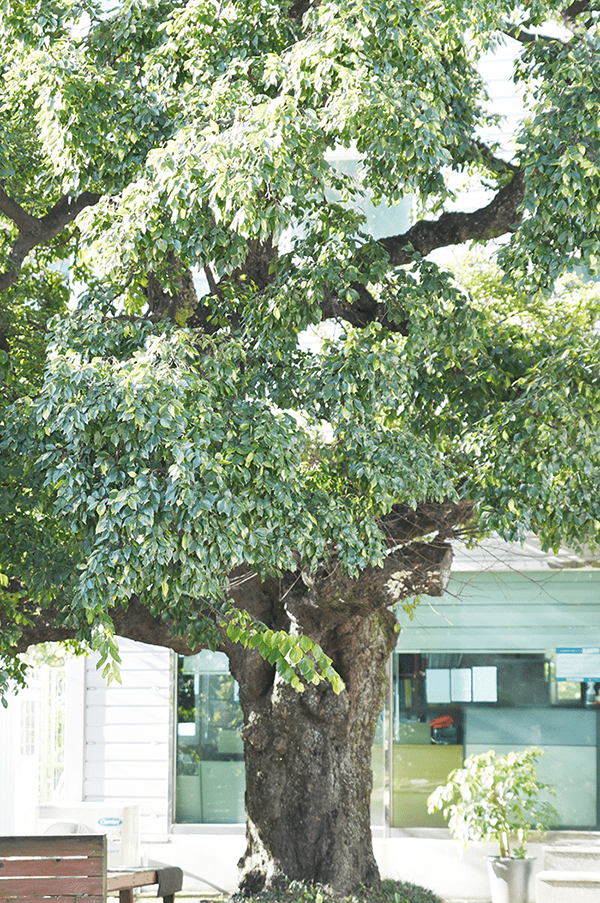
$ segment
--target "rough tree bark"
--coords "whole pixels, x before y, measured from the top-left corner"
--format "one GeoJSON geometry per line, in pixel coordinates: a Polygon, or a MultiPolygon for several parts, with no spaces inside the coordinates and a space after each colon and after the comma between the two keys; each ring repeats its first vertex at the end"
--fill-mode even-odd
{"type": "Polygon", "coordinates": [[[452,555],[450,544],[412,543],[391,554],[382,569],[365,571],[356,581],[340,574],[333,561],[307,582],[297,575],[285,581],[257,584],[244,591],[244,605],[264,621],[317,641],[332,659],[346,686],[338,697],[327,683],[307,688],[303,694],[293,691],[255,651],[228,647],[232,674],[238,679],[245,724],[243,731],[247,777],[246,803],[247,823],[247,850],[240,863],[240,891],[250,894],[277,886],[290,879],[319,883],[337,895],[348,894],[360,886],[378,884],[379,875],[373,852],[370,824],[370,801],[372,786],[371,753],[377,719],[385,700],[388,683],[386,664],[397,640],[397,622],[390,608],[400,599],[416,593],[441,594],[449,580],[452,555]]]}
{"type": "Polygon", "coordinates": [[[346,682],[346,690],[337,697],[329,686],[309,687],[301,695],[275,677],[261,695],[250,680],[244,682],[243,704],[245,725],[243,733],[247,774],[246,809],[247,850],[241,862],[241,892],[254,893],[292,878],[321,884],[342,895],[350,892],[360,884],[371,885],[378,882],[378,870],[373,854],[370,829],[371,751],[377,717],[384,703],[386,687],[386,664],[395,641],[394,620],[389,611],[349,612],[341,604],[318,630],[308,632],[320,640],[328,654],[333,654],[346,682]]]}

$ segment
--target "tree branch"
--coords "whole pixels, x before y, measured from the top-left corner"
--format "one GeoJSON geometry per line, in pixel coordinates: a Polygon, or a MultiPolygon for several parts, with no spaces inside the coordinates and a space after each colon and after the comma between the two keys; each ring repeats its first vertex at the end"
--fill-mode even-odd
{"type": "Polygon", "coordinates": [[[15,223],[19,231],[32,231],[37,227],[38,223],[37,218],[29,214],[15,201],[6,193],[2,185],[0,183],[0,212],[4,214],[15,223]]]}
{"type": "MultiPolygon", "coordinates": [[[[440,502],[423,502],[414,509],[399,503],[379,522],[391,550],[382,567],[368,567],[356,578],[344,574],[335,555],[323,563],[315,575],[306,575],[303,571],[284,573],[280,579],[269,577],[262,580],[247,568],[239,568],[230,575],[231,587],[229,595],[235,605],[250,612],[252,616],[279,630],[287,627],[281,604],[289,594],[301,600],[310,595],[313,604],[357,607],[365,606],[374,610],[388,607],[399,599],[398,593],[404,592],[406,596],[421,593],[438,595],[443,591],[449,575],[451,548],[446,539],[455,538],[459,529],[473,518],[473,504],[467,501],[455,502],[447,500],[440,502]],[[414,540],[430,534],[436,534],[432,542],[414,540]]],[[[179,654],[192,655],[202,647],[189,644],[186,637],[173,636],[169,624],[160,617],[152,614],[134,594],[126,607],[111,608],[108,612],[113,621],[116,635],[138,641],[171,649],[179,654]]],[[[52,641],[57,642],[78,638],[77,626],[62,623],[66,609],[61,601],[44,608],[28,598],[23,584],[13,579],[7,590],[21,596],[18,608],[26,623],[21,624],[22,634],[12,650],[16,654],[25,652],[29,646],[52,641]]],[[[5,621],[0,614],[0,632],[14,626],[13,620],[5,621]]],[[[232,655],[232,645],[224,638],[221,649],[232,655]]],[[[264,668],[258,660],[252,667],[264,668]]]]}
{"type": "Polygon", "coordinates": [[[358,328],[363,328],[374,322],[378,322],[391,331],[404,335],[408,334],[407,322],[403,320],[396,322],[389,318],[387,308],[385,304],[376,300],[363,283],[352,282],[350,286],[358,295],[357,301],[350,302],[342,298],[332,290],[326,290],[325,299],[321,305],[322,319],[340,319],[358,328]]]}
{"type": "Polygon", "coordinates": [[[509,161],[495,155],[490,147],[482,141],[477,140],[473,142],[473,147],[478,155],[488,168],[492,172],[496,175],[514,174],[518,172],[518,166],[509,161]]]}
{"type": "Polygon", "coordinates": [[[548,46],[555,45],[562,48],[564,44],[560,39],[551,36],[538,34],[529,32],[517,25],[506,24],[502,29],[503,33],[514,40],[524,45],[535,44],[544,44],[548,46]]]}
{"type": "Polygon", "coordinates": [[[53,239],[87,207],[95,205],[100,199],[101,195],[87,191],[75,198],[64,194],[43,217],[36,217],[29,214],[5,192],[4,188],[0,185],[0,211],[14,223],[18,231],[18,236],[8,256],[9,266],[4,273],[0,273],[0,292],[6,289],[17,281],[23,263],[28,254],[37,246],[53,239]]]}
{"type": "Polygon", "coordinates": [[[403,235],[395,236],[380,239],[376,242],[387,250],[392,265],[397,266],[407,265],[413,260],[414,252],[424,257],[439,248],[471,241],[485,241],[499,237],[513,230],[523,217],[519,208],[524,196],[524,177],[518,168],[509,183],[499,191],[490,204],[471,213],[455,212],[444,213],[438,220],[422,220],[416,223],[403,235]]]}
{"type": "MultiPolygon", "coordinates": [[[[502,29],[503,33],[520,43],[524,45],[536,44],[543,44],[549,47],[554,46],[559,49],[570,46],[571,42],[566,42],[556,37],[529,32],[517,25],[507,24],[502,29]]],[[[577,24],[577,17],[584,13],[591,11],[589,0],[578,0],[565,8],[560,15],[565,28],[575,35],[581,32],[581,28],[577,24]]],[[[591,17],[583,25],[586,30],[594,24],[591,17]]]]}
{"type": "MultiPolygon", "coordinates": [[[[561,15],[564,26],[572,31],[576,28],[576,18],[583,13],[591,11],[589,0],[576,0],[573,2],[563,10],[561,15]]],[[[591,23],[587,22],[585,27],[589,27],[591,23]]]]}
{"type": "Polygon", "coordinates": [[[307,11],[312,7],[319,5],[315,1],[313,4],[312,0],[292,0],[287,12],[288,18],[294,19],[300,22],[307,11]]]}
{"type": "MultiPolygon", "coordinates": [[[[189,655],[199,651],[201,647],[190,646],[184,638],[172,636],[168,624],[160,618],[153,615],[134,596],[129,601],[127,608],[115,608],[108,611],[115,627],[116,635],[138,641],[171,649],[180,654],[189,655]]],[[[25,597],[19,604],[19,613],[25,617],[28,623],[21,624],[21,636],[10,652],[16,655],[25,652],[31,646],[47,642],[59,642],[78,639],[77,627],[61,622],[64,616],[64,608],[59,602],[47,607],[40,606],[25,597]]],[[[11,622],[6,623],[0,617],[0,631],[15,625],[11,622]]]]}
{"type": "MultiPolygon", "coordinates": [[[[455,212],[444,213],[438,220],[419,220],[404,234],[378,239],[357,253],[359,265],[366,252],[375,245],[385,248],[389,255],[391,264],[396,267],[407,265],[412,262],[416,251],[422,258],[439,248],[471,241],[483,241],[499,237],[513,230],[523,216],[519,208],[524,196],[524,180],[519,168],[511,163],[498,158],[482,143],[477,149],[489,167],[497,172],[513,172],[511,181],[499,191],[490,204],[471,213],[455,212]]],[[[359,296],[353,303],[343,299],[332,290],[327,291],[321,307],[323,319],[340,319],[358,328],[363,328],[373,322],[379,322],[391,331],[407,335],[408,325],[406,319],[390,320],[385,304],[376,300],[363,283],[353,282],[351,286],[359,296]]]]}

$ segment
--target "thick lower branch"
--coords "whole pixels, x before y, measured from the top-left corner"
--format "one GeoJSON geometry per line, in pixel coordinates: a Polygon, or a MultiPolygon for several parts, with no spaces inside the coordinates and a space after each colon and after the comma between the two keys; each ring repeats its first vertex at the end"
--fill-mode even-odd
{"type": "Polygon", "coordinates": [[[437,221],[423,220],[416,223],[403,235],[379,239],[377,243],[387,250],[392,265],[398,266],[408,265],[413,259],[415,251],[423,258],[438,248],[474,241],[487,241],[512,231],[522,218],[520,206],[524,196],[524,179],[522,173],[517,170],[510,181],[487,206],[471,213],[455,212],[444,213],[437,221]]]}
{"type": "MultiPolygon", "coordinates": [[[[521,219],[520,205],[524,196],[524,182],[522,174],[516,167],[498,160],[481,144],[477,150],[495,169],[513,173],[511,181],[503,187],[488,205],[472,213],[455,212],[445,213],[437,220],[422,220],[416,223],[404,234],[379,239],[376,243],[388,252],[391,264],[396,267],[411,264],[416,251],[422,258],[439,248],[471,241],[485,241],[499,237],[513,230],[521,219]]],[[[352,303],[329,291],[321,306],[323,318],[339,319],[361,329],[372,322],[379,322],[392,331],[407,335],[408,322],[402,317],[396,321],[390,319],[385,304],[376,300],[364,285],[353,282],[352,287],[359,297],[352,303]]],[[[359,261],[364,252],[359,252],[359,261]]]]}
{"type": "MultiPolygon", "coordinates": [[[[297,584],[299,575],[288,575],[288,581],[271,581],[267,588],[256,578],[246,584],[244,591],[236,594],[238,604],[268,624],[279,628],[289,626],[282,620],[285,607],[294,618],[299,616],[298,604],[302,609],[302,620],[319,619],[325,609],[374,611],[387,608],[406,596],[422,593],[437,595],[442,594],[449,578],[452,555],[451,547],[444,543],[412,543],[389,554],[382,568],[368,568],[355,579],[344,574],[333,559],[315,578],[304,577],[311,585],[302,584],[302,592],[291,595],[289,605],[283,606],[287,583],[297,584]]],[[[200,650],[201,646],[190,644],[185,637],[173,636],[168,623],[148,610],[133,596],[125,608],[115,608],[108,611],[113,621],[116,635],[138,641],[171,649],[179,654],[190,655],[200,650]]],[[[11,650],[15,654],[24,653],[31,645],[82,638],[77,626],[64,622],[64,609],[58,604],[44,608],[25,598],[18,607],[27,622],[22,624],[20,637],[11,650]]],[[[265,669],[262,660],[250,663],[240,649],[238,668],[265,669]]],[[[225,641],[222,648],[235,660],[237,652],[225,641]]],[[[13,626],[0,620],[0,630],[13,626]]]]}
{"type": "Polygon", "coordinates": [[[405,504],[395,504],[387,515],[380,520],[380,526],[385,534],[389,547],[395,547],[427,535],[435,534],[437,539],[442,540],[456,538],[461,533],[461,529],[474,517],[474,504],[466,499],[458,502],[446,500],[441,502],[426,501],[413,508],[405,504]]]}
{"type": "Polygon", "coordinates": [[[4,273],[0,273],[0,292],[6,289],[17,281],[23,263],[28,254],[36,247],[52,240],[72,222],[86,207],[95,205],[100,199],[101,195],[91,192],[84,192],[76,198],[64,194],[43,217],[36,217],[29,214],[0,188],[0,211],[14,223],[18,230],[17,238],[8,257],[9,267],[4,273]]]}
{"type": "MultiPolygon", "coordinates": [[[[473,506],[469,501],[424,502],[415,509],[399,504],[380,522],[391,550],[381,567],[368,567],[356,577],[351,577],[342,571],[336,555],[325,561],[314,575],[301,571],[283,574],[280,579],[268,578],[262,581],[247,569],[235,570],[230,576],[230,596],[234,603],[274,629],[289,629],[291,620],[299,617],[319,620],[324,612],[382,611],[409,596],[419,594],[440,595],[445,590],[450,574],[452,551],[445,539],[455,537],[459,529],[473,517],[473,506]],[[429,542],[416,542],[417,537],[435,533],[436,538],[429,542]]],[[[17,581],[12,581],[8,589],[21,597],[17,607],[25,622],[21,626],[21,636],[12,649],[15,654],[25,652],[29,646],[51,641],[59,642],[79,637],[77,625],[64,623],[65,607],[60,601],[48,607],[41,607],[28,598],[26,588],[17,581]]],[[[160,645],[186,655],[199,651],[200,647],[188,641],[185,636],[173,636],[168,622],[153,614],[133,595],[126,608],[115,608],[109,611],[117,635],[150,644],[160,645]]],[[[222,648],[236,664],[238,671],[250,667],[260,681],[269,681],[270,667],[254,654],[252,661],[239,649],[224,639],[222,648]]],[[[14,626],[12,619],[5,623],[0,616],[0,631],[14,626]]]]}
{"type": "MultiPolygon", "coordinates": [[[[324,612],[343,611],[347,615],[355,611],[379,611],[390,608],[407,597],[422,594],[437,596],[443,594],[449,581],[452,561],[452,547],[447,543],[439,541],[407,543],[391,551],[386,557],[381,567],[368,567],[355,578],[342,571],[335,557],[323,565],[315,576],[305,575],[307,591],[304,597],[296,593],[296,606],[301,605],[303,621],[314,620],[312,631],[316,631],[324,612]]],[[[294,610],[291,602],[287,606],[295,618],[299,616],[298,610],[294,610]]]]}
{"type": "MultiPolygon", "coordinates": [[[[168,624],[160,618],[155,616],[133,596],[126,608],[117,608],[107,611],[114,623],[116,635],[138,641],[171,649],[179,654],[190,655],[200,651],[201,647],[189,645],[185,638],[172,636],[168,624]]],[[[19,610],[28,623],[21,624],[21,636],[11,650],[15,655],[26,652],[29,647],[47,642],[61,642],[80,638],[80,633],[76,626],[64,623],[64,609],[59,603],[44,608],[35,604],[25,597],[19,605],[19,610]]],[[[14,626],[12,622],[7,624],[0,617],[0,632],[14,626]]]]}

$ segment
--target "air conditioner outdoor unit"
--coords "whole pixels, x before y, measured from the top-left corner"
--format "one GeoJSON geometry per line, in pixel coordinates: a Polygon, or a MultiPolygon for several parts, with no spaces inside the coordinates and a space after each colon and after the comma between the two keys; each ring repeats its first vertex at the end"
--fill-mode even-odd
{"type": "Polygon", "coordinates": [[[141,865],[139,821],[139,804],[117,804],[98,802],[85,802],[76,804],[65,803],[39,804],[38,809],[38,834],[107,834],[108,867],[113,868],[137,866],[141,865]]]}

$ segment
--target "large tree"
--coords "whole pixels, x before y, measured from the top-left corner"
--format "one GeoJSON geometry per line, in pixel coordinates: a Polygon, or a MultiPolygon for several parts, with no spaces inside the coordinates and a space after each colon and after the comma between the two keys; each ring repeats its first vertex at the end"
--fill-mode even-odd
{"type": "Polygon", "coordinates": [[[598,273],[600,177],[599,4],[473,0],[114,0],[2,0],[0,26],[0,420],[3,432],[0,471],[0,621],[5,683],[22,675],[18,651],[50,638],[94,647],[110,671],[117,634],[188,652],[210,645],[226,652],[240,686],[247,768],[248,849],[242,863],[242,889],[255,890],[287,877],[320,882],[339,892],[378,880],[369,831],[370,749],[386,686],[386,663],[398,636],[393,606],[422,593],[440,594],[449,580],[452,538],[497,530],[512,540],[533,529],[546,546],[596,544],[600,538],[598,304],[593,294],[556,281],[564,273],[598,273]],[[517,50],[514,77],[527,95],[528,109],[511,156],[484,142],[494,118],[478,68],[479,58],[508,38],[517,50]],[[472,242],[495,246],[502,270],[482,266],[475,280],[453,275],[429,256],[437,249],[472,242]],[[372,239],[359,209],[365,198],[390,205],[412,198],[413,217],[403,233],[372,239]],[[462,213],[454,191],[463,176],[486,187],[489,201],[480,209],[462,213]],[[336,151],[351,148],[360,162],[352,176],[335,162],[336,151]]]}

